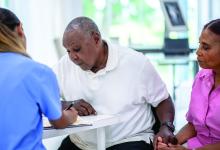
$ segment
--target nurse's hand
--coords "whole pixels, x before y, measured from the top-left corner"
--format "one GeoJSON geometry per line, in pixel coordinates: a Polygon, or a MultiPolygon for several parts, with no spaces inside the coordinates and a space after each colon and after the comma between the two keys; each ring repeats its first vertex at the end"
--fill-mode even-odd
{"type": "Polygon", "coordinates": [[[78,111],[78,115],[82,116],[95,115],[97,114],[95,109],[93,108],[91,104],[90,104],[84,100],[82,99],[78,99],[80,100],[75,100],[73,104],[73,107],[78,111]]]}

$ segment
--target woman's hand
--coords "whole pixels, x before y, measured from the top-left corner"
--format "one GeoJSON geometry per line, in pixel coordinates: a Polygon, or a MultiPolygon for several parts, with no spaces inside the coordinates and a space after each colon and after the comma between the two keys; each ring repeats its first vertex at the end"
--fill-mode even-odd
{"type": "Polygon", "coordinates": [[[167,144],[163,143],[162,137],[158,137],[157,139],[157,143],[156,150],[162,150],[163,148],[167,148],[169,146],[167,144]]]}
{"type": "Polygon", "coordinates": [[[183,146],[179,144],[175,145],[171,144],[172,143],[167,144],[163,143],[162,139],[163,138],[159,137],[157,139],[157,149],[155,150],[186,150],[188,149],[183,146]]]}

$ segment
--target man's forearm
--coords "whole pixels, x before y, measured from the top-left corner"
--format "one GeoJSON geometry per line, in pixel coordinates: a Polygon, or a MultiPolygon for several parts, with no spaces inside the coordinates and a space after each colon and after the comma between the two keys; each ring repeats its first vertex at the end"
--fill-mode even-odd
{"type": "MultiPolygon", "coordinates": [[[[155,136],[156,139],[160,137],[163,138],[162,142],[168,144],[168,143],[177,144],[177,140],[173,134],[175,128],[173,124],[174,116],[175,115],[174,108],[172,101],[169,96],[168,98],[162,101],[156,108],[156,112],[159,120],[161,124],[159,131],[155,136]]],[[[156,142],[154,141],[154,143],[158,143],[156,142]]],[[[156,144],[154,144],[155,146],[156,148],[156,144]]]]}
{"type": "Polygon", "coordinates": [[[162,101],[156,108],[156,111],[158,118],[159,119],[161,123],[168,122],[172,122],[172,124],[174,119],[175,113],[174,106],[172,101],[170,97],[170,95],[166,100],[162,101]]]}

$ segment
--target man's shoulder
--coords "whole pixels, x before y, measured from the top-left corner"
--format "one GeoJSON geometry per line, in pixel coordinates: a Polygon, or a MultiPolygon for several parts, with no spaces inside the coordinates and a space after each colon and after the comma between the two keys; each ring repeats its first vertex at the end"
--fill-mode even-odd
{"type": "Polygon", "coordinates": [[[120,56],[129,56],[133,57],[132,56],[136,58],[137,57],[142,58],[140,59],[144,59],[145,58],[143,54],[140,52],[139,52],[132,48],[121,45],[117,43],[113,43],[108,40],[105,40],[105,41],[109,47],[109,48],[114,50],[117,51],[120,56]]]}
{"type": "Polygon", "coordinates": [[[118,56],[119,56],[118,58],[120,66],[123,66],[123,68],[128,68],[130,71],[135,72],[139,72],[139,70],[142,70],[144,66],[149,63],[149,61],[147,57],[141,53],[134,50],[134,49],[126,47],[121,46],[117,46],[118,50],[118,56]]]}
{"type": "Polygon", "coordinates": [[[129,60],[130,63],[135,63],[142,64],[147,61],[148,61],[147,57],[141,53],[136,51],[137,50],[135,50],[131,48],[122,48],[121,53],[121,57],[129,60]]]}
{"type": "Polygon", "coordinates": [[[110,45],[115,49],[117,49],[118,53],[120,57],[129,57],[129,59],[140,60],[146,60],[146,57],[141,53],[132,48],[123,46],[121,45],[115,44],[110,45]]]}

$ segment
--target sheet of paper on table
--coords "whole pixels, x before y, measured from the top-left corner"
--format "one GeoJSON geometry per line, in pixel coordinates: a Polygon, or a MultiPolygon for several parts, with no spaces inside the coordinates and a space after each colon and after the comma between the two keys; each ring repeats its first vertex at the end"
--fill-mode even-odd
{"type": "MultiPolygon", "coordinates": [[[[67,127],[72,127],[76,126],[74,127],[87,126],[91,126],[95,123],[100,121],[104,119],[110,118],[113,116],[109,115],[93,115],[89,116],[78,116],[76,122],[75,122],[67,127]]],[[[50,124],[48,119],[45,117],[43,117],[43,125],[44,129],[53,129],[52,125],[50,124]]]]}
{"type": "MultiPolygon", "coordinates": [[[[72,124],[67,127],[81,126],[92,126],[92,122],[90,122],[81,118],[80,116],[77,116],[77,120],[72,124]]],[[[43,117],[43,125],[44,129],[53,129],[53,128],[49,121],[46,117],[43,117]]]]}

